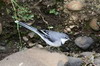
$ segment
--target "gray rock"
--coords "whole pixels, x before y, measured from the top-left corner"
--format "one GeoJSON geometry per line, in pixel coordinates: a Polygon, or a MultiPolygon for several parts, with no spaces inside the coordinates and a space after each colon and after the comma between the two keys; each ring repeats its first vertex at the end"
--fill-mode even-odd
{"type": "Polygon", "coordinates": [[[100,56],[98,59],[97,57],[94,61],[95,66],[100,66],[100,56]]]}
{"type": "Polygon", "coordinates": [[[91,37],[83,36],[84,37],[80,36],[82,37],[77,37],[75,40],[75,44],[79,47],[85,50],[86,49],[90,46],[91,46],[91,43],[92,45],[94,41],[93,40],[91,37]]]}
{"type": "Polygon", "coordinates": [[[94,54],[96,53],[90,52],[84,52],[80,54],[81,56],[85,57],[89,57],[93,55],[94,54]]]}
{"type": "Polygon", "coordinates": [[[0,66],[64,66],[66,62],[67,63],[68,62],[68,58],[63,54],[58,53],[54,52],[54,54],[52,51],[52,53],[48,51],[41,49],[36,48],[32,48],[30,49],[21,51],[13,54],[7,57],[0,61],[0,66]]]}
{"type": "Polygon", "coordinates": [[[68,58],[68,64],[67,62],[66,66],[81,66],[83,62],[81,58],[69,57],[68,58]]]}

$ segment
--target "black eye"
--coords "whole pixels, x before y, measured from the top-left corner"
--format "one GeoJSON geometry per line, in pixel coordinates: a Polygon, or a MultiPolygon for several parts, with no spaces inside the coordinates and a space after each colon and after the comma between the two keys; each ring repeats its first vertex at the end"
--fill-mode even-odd
{"type": "Polygon", "coordinates": [[[66,39],[69,37],[64,37],[66,39]]]}

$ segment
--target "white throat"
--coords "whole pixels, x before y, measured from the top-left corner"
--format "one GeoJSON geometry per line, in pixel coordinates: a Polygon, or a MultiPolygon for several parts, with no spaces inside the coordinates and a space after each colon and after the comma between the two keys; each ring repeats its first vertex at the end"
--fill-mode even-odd
{"type": "Polygon", "coordinates": [[[61,38],[61,43],[63,44],[68,40],[70,39],[65,39],[61,38]]]}

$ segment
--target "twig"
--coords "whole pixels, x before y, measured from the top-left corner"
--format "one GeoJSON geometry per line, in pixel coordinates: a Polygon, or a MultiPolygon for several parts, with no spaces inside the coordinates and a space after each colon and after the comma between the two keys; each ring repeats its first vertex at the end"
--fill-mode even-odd
{"type": "Polygon", "coordinates": [[[48,26],[48,23],[41,14],[39,14],[42,18],[42,19],[48,26]]]}

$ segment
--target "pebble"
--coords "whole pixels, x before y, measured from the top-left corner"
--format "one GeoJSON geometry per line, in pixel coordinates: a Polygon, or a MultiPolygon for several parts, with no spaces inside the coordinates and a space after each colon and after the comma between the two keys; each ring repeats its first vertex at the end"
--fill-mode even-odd
{"type": "Polygon", "coordinates": [[[71,25],[69,26],[71,29],[75,27],[75,25],[71,25]]]}
{"type": "Polygon", "coordinates": [[[35,45],[36,44],[29,41],[28,42],[29,47],[31,47],[35,45]]]}
{"type": "Polygon", "coordinates": [[[77,37],[75,40],[75,44],[79,47],[85,50],[86,49],[93,44],[94,41],[93,40],[91,37],[83,36],[84,37],[80,36],[82,37],[77,37]]]}
{"type": "Polygon", "coordinates": [[[30,32],[29,34],[28,32],[28,36],[31,38],[33,38],[35,34],[34,32],[30,32]]]}
{"type": "Polygon", "coordinates": [[[90,23],[91,24],[89,24],[92,29],[98,31],[100,30],[100,27],[97,22],[97,18],[93,18],[90,23]]]}
{"type": "Polygon", "coordinates": [[[81,66],[83,62],[81,58],[72,57],[68,57],[68,62],[66,66],[81,66]]]}
{"type": "Polygon", "coordinates": [[[66,28],[66,30],[70,32],[72,30],[70,28],[66,28]]]}
{"type": "Polygon", "coordinates": [[[35,46],[38,48],[43,48],[43,46],[39,44],[35,46]]]}
{"type": "Polygon", "coordinates": [[[80,55],[84,57],[89,57],[95,54],[94,52],[82,52],[80,55]]]}
{"type": "Polygon", "coordinates": [[[22,37],[24,41],[28,41],[28,38],[25,36],[22,37]]]}
{"type": "Polygon", "coordinates": [[[70,10],[75,10],[73,11],[81,10],[83,7],[84,6],[82,2],[74,0],[70,2],[69,2],[66,7],[70,10]]]}

